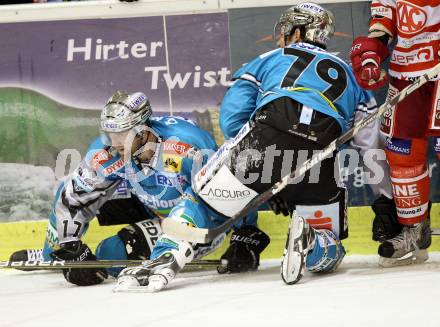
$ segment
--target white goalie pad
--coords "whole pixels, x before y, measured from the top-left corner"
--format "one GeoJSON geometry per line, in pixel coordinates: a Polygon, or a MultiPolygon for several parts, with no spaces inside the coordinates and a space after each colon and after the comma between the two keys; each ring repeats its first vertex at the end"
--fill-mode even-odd
{"type": "Polygon", "coordinates": [[[238,213],[240,211],[254,198],[259,194],[241,183],[232,173],[226,165],[222,165],[222,166],[206,185],[204,185],[198,194],[209,206],[218,212],[226,216],[231,217],[238,213]]]}

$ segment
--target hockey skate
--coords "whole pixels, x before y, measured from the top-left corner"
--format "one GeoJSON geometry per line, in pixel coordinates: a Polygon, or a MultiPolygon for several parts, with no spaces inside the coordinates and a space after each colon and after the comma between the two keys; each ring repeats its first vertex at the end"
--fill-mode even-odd
{"type": "Polygon", "coordinates": [[[413,225],[404,226],[401,232],[396,236],[386,241],[379,246],[378,252],[380,256],[379,259],[379,265],[386,268],[404,265],[423,263],[429,258],[427,249],[431,244],[431,240],[430,219],[428,218],[421,223],[413,225]]]}
{"type": "Polygon", "coordinates": [[[305,262],[309,249],[313,248],[315,233],[312,227],[306,222],[304,218],[298,215],[294,211],[289,228],[281,266],[281,276],[284,282],[289,285],[297,283],[303,277],[305,266],[305,262]]]}
{"type": "Polygon", "coordinates": [[[141,266],[123,269],[118,277],[117,284],[113,290],[115,292],[146,292],[150,293],[159,291],[166,287],[168,284],[175,276],[180,269],[173,254],[168,252],[155,259],[146,263],[141,266]]]}
{"type": "MultiPolygon", "coordinates": [[[[44,261],[43,253],[43,249],[25,249],[27,250],[22,250],[12,253],[9,259],[9,261],[44,261]]],[[[16,268],[17,270],[30,271],[39,270],[37,269],[24,269],[16,268]]]]}

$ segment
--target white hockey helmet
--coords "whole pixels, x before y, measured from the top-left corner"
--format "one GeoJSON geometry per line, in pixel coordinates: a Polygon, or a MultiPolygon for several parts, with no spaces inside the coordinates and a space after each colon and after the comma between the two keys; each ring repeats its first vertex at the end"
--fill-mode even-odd
{"type": "Polygon", "coordinates": [[[276,39],[281,35],[286,40],[294,31],[296,27],[304,27],[304,41],[319,45],[326,49],[328,40],[334,35],[334,16],[330,11],[325,9],[319,5],[311,2],[303,2],[289,8],[283,12],[279,20],[275,25],[274,30],[274,38],[276,39]]]}
{"type": "Polygon", "coordinates": [[[150,105],[148,97],[144,94],[140,92],[130,93],[129,92],[117,90],[107,102],[101,113],[101,130],[105,132],[116,133],[130,130],[134,127],[148,121],[152,114],[152,109],[150,105]]]}

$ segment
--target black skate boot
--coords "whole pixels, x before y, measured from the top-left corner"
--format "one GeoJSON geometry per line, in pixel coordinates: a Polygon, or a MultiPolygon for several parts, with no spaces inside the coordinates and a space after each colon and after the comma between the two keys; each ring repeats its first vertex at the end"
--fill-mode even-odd
{"type": "Polygon", "coordinates": [[[378,251],[380,256],[379,261],[379,265],[383,267],[390,267],[413,264],[414,263],[422,263],[428,259],[428,248],[431,244],[431,238],[430,219],[429,218],[418,224],[404,226],[402,230],[398,235],[391,239],[387,240],[379,246],[378,251]]]}
{"type": "Polygon", "coordinates": [[[304,218],[298,215],[294,211],[289,228],[281,266],[281,276],[284,282],[289,285],[297,283],[302,277],[304,273],[306,257],[309,249],[313,248],[315,237],[315,232],[312,227],[308,224],[304,218]]]}
{"type": "MultiPolygon", "coordinates": [[[[23,250],[17,251],[11,254],[9,261],[44,261],[43,253],[43,249],[26,249],[28,250],[23,250]]],[[[29,271],[40,270],[38,269],[26,269],[14,268],[18,270],[29,271]]]]}

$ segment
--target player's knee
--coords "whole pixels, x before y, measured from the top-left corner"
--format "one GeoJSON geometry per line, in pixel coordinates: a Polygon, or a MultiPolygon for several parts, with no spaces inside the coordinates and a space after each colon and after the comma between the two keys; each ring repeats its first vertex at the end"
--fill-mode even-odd
{"type": "Polygon", "coordinates": [[[153,248],[162,232],[160,225],[159,219],[155,218],[142,221],[125,227],[120,230],[117,235],[123,242],[126,252],[127,258],[131,260],[144,260],[149,259],[153,248]]]}
{"type": "MultiPolygon", "coordinates": [[[[115,235],[101,241],[98,245],[96,249],[96,256],[97,260],[127,260],[127,254],[124,243],[117,235],[115,235]]],[[[122,268],[111,268],[107,270],[108,274],[114,277],[117,277],[122,268]]]]}
{"type": "Polygon", "coordinates": [[[324,230],[315,230],[315,236],[316,234],[315,243],[313,249],[308,253],[306,261],[306,267],[309,271],[314,272],[331,272],[337,269],[345,255],[345,250],[341,242],[338,238],[332,231],[328,230],[324,230]]]}
{"type": "MultiPolygon", "coordinates": [[[[144,260],[149,259],[153,248],[158,238],[162,232],[160,226],[159,220],[157,218],[143,221],[124,227],[115,235],[101,241],[96,250],[96,255],[99,260],[144,260]]],[[[108,269],[109,274],[116,277],[122,269],[119,268],[108,269]]]]}

